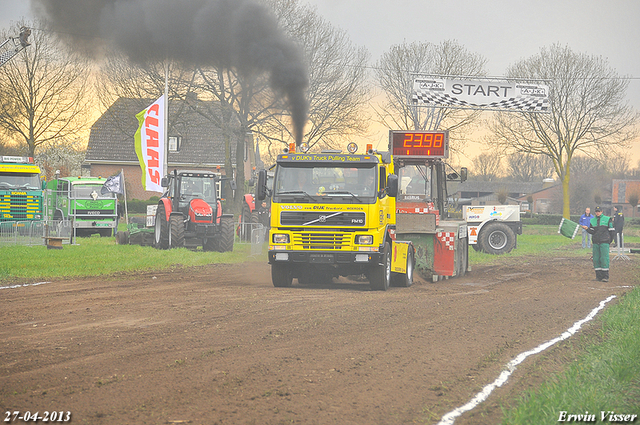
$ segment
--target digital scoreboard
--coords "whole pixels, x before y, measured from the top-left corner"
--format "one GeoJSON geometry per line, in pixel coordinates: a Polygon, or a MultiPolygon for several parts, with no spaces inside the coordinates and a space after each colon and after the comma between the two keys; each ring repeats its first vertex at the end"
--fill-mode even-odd
{"type": "Polygon", "coordinates": [[[405,157],[416,158],[447,158],[449,153],[449,136],[448,131],[397,131],[391,130],[389,136],[390,151],[395,158],[401,158],[405,157]]]}

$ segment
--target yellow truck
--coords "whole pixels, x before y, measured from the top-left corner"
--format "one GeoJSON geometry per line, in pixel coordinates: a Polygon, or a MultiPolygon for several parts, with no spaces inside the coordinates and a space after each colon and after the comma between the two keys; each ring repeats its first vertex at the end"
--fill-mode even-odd
{"type": "Polygon", "coordinates": [[[415,269],[426,278],[438,280],[442,277],[463,275],[468,269],[468,242],[466,222],[441,216],[440,211],[447,211],[446,181],[465,178],[457,173],[446,173],[445,159],[448,155],[448,132],[397,132],[391,131],[388,152],[376,152],[368,145],[364,154],[357,154],[357,146],[353,143],[348,146],[348,151],[296,152],[294,144],[277,157],[272,186],[268,189],[266,170],[259,171],[256,197],[262,201],[268,194],[271,198],[270,229],[268,239],[268,260],[271,265],[272,283],[277,287],[289,287],[296,278],[299,284],[328,282],[337,276],[363,275],[367,277],[373,290],[386,290],[391,286],[412,286],[415,269]],[[435,148],[422,148],[436,144],[435,148]]]}
{"type": "MultiPolygon", "coordinates": [[[[366,275],[373,290],[387,290],[391,284],[410,286],[413,282],[414,248],[410,242],[395,240],[395,200],[398,184],[390,154],[374,152],[370,147],[365,154],[355,154],[356,144],[350,144],[348,153],[329,151],[317,153],[295,153],[295,145],[278,157],[271,193],[271,210],[268,254],[274,287],[290,287],[294,278],[300,283],[327,282],[337,276],[366,275]]],[[[257,197],[262,200],[267,195],[266,172],[261,170],[258,177],[257,197]]]]}

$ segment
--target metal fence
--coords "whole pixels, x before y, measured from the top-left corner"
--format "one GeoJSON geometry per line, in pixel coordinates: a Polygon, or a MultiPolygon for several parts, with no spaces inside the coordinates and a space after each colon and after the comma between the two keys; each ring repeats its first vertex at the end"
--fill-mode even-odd
{"type": "Polygon", "coordinates": [[[47,238],[62,238],[62,244],[70,244],[73,230],[71,224],[68,220],[40,220],[38,221],[10,221],[0,222],[0,247],[17,245],[26,246],[45,245],[47,238]]]}
{"type": "Polygon", "coordinates": [[[0,246],[23,245],[21,246],[42,245],[45,243],[44,236],[45,221],[10,221],[0,222],[0,246]]]}

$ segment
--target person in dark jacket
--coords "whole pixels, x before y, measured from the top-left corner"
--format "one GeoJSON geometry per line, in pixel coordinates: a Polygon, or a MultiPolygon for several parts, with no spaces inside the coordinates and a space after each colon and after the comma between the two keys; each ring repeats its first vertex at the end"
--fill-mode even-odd
{"type": "Polygon", "coordinates": [[[611,217],[603,215],[601,207],[597,206],[595,210],[595,217],[592,218],[589,226],[583,226],[592,236],[593,265],[596,273],[596,280],[606,282],[608,282],[609,276],[609,245],[611,241],[614,230],[611,217]]]}
{"type": "Polygon", "coordinates": [[[624,217],[622,211],[622,206],[614,206],[615,210],[614,214],[612,218],[613,220],[613,226],[615,230],[615,234],[613,242],[617,245],[623,246],[623,237],[624,217]]]}

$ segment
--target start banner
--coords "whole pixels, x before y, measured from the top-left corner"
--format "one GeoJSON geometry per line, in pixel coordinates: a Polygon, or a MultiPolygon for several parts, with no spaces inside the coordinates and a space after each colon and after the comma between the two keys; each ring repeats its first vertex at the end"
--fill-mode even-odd
{"type": "Polygon", "coordinates": [[[165,162],[165,146],[164,123],[164,95],[146,109],[135,115],[139,122],[139,127],[135,134],[135,150],[142,169],[142,185],[145,191],[164,192],[161,184],[161,180],[165,162]]]}
{"type": "Polygon", "coordinates": [[[549,86],[544,84],[494,79],[478,80],[448,79],[448,78],[424,76],[414,78],[412,91],[410,99],[412,104],[418,106],[423,106],[464,109],[495,110],[550,113],[549,96],[549,86]]]}

